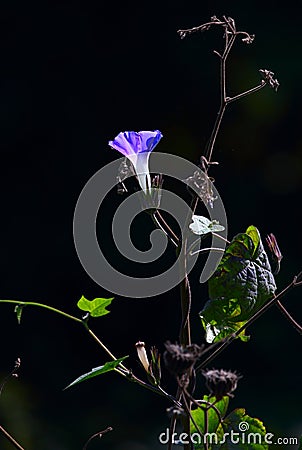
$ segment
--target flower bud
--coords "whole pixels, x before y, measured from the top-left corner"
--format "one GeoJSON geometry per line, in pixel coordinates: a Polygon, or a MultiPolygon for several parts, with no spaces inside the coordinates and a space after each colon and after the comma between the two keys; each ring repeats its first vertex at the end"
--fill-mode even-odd
{"type": "Polygon", "coordinates": [[[140,341],[135,344],[137,351],[138,356],[140,361],[144,368],[147,373],[149,373],[149,362],[145,347],[145,343],[140,341]]]}
{"type": "Polygon", "coordinates": [[[273,233],[270,233],[266,238],[266,242],[273,257],[276,262],[276,268],[274,272],[274,274],[278,274],[280,269],[280,264],[283,257],[279,248],[276,238],[273,233]]]}

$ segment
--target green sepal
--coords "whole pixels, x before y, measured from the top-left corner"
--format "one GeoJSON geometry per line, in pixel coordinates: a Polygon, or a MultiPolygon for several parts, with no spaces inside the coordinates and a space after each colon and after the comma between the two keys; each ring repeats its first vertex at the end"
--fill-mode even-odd
{"type": "Polygon", "coordinates": [[[21,322],[21,318],[23,310],[23,309],[25,305],[20,304],[15,306],[14,311],[16,315],[18,323],[19,325],[21,322]]]}

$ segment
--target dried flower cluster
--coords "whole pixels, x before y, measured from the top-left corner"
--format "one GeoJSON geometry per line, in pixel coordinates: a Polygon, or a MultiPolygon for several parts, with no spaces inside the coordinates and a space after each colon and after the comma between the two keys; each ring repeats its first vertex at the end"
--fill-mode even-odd
{"type": "Polygon", "coordinates": [[[182,346],[177,344],[173,344],[169,341],[165,343],[166,350],[163,355],[164,362],[169,371],[175,376],[179,376],[188,372],[191,370],[198,359],[201,355],[203,348],[196,344],[192,344],[187,346],[182,346]]]}
{"type": "Polygon", "coordinates": [[[242,377],[234,372],[221,369],[219,370],[214,369],[210,370],[201,371],[206,380],[206,386],[210,393],[212,395],[216,397],[216,400],[219,400],[225,396],[233,397],[232,393],[236,390],[238,381],[242,377]]]}

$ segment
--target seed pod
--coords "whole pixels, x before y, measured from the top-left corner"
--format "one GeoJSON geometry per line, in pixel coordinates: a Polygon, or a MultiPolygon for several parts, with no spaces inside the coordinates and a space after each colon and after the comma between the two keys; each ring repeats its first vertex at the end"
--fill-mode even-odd
{"type": "Polygon", "coordinates": [[[172,344],[168,341],[169,342],[165,343],[166,350],[163,355],[164,362],[167,368],[173,375],[178,376],[187,373],[194,365],[197,360],[201,354],[202,349],[196,344],[185,346],[181,346],[177,344],[172,344]]]}
{"type": "Polygon", "coordinates": [[[201,371],[206,380],[206,385],[211,395],[215,396],[216,400],[220,400],[225,396],[233,397],[232,392],[236,390],[237,386],[238,380],[242,378],[242,377],[234,372],[228,371],[222,369],[220,370],[213,369],[211,370],[207,370],[201,371]]]}

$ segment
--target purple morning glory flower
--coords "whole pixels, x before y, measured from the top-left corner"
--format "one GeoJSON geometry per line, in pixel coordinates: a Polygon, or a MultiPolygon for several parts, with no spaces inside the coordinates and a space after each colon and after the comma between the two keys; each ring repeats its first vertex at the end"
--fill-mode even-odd
{"type": "Polygon", "coordinates": [[[121,153],[131,161],[137,175],[139,183],[144,192],[149,191],[150,193],[151,185],[151,181],[148,164],[150,154],[162,137],[162,133],[158,130],[153,131],[144,131],[136,132],[132,131],[119,133],[113,141],[109,141],[109,145],[121,153]]]}

